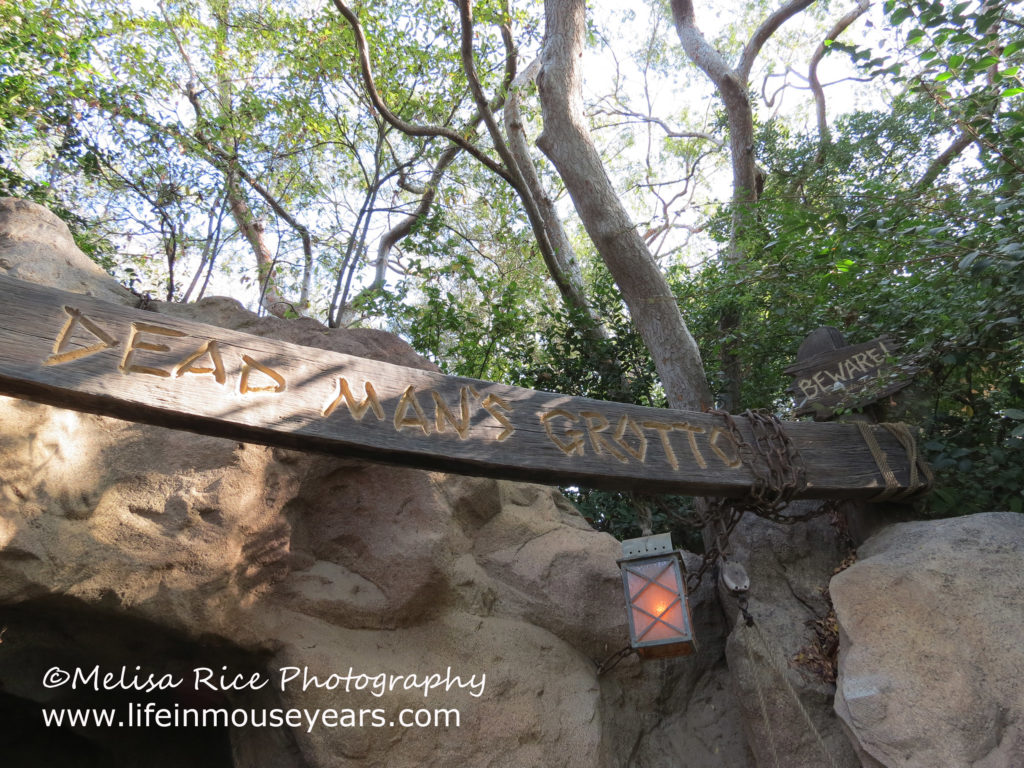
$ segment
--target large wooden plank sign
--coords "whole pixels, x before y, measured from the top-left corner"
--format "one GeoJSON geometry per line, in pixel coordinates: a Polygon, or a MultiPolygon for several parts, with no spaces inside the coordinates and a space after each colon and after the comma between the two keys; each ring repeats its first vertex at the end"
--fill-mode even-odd
{"type": "MultiPolygon", "coordinates": [[[[140,422],[301,450],[313,450],[430,469],[539,482],[700,495],[742,496],[754,480],[721,417],[577,398],[419,370],[252,336],[0,277],[0,393],[140,422]]],[[[861,435],[853,425],[792,423],[785,429],[804,459],[808,483],[802,498],[870,498],[885,484],[861,435]]],[[[909,467],[902,447],[883,429],[877,438],[900,483],[907,484],[909,467]]],[[[748,442],[752,436],[744,419],[738,419],[741,434],[748,442]]]]}

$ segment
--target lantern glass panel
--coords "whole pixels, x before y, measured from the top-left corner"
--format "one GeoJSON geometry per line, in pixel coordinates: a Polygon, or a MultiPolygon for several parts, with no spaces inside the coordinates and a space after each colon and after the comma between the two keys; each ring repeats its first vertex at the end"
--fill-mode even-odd
{"type": "Polygon", "coordinates": [[[641,643],[662,642],[678,639],[690,639],[689,623],[681,598],[682,589],[678,561],[674,558],[664,558],[624,564],[635,642],[641,643]]]}

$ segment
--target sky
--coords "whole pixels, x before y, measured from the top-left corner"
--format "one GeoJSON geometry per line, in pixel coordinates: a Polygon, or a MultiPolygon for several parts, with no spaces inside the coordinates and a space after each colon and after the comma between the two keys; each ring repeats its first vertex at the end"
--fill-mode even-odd
{"type": "MultiPolygon", "coordinates": [[[[670,159],[664,153],[662,129],[634,122],[632,137],[624,137],[621,117],[597,114],[621,109],[624,101],[636,112],[651,110],[655,116],[674,128],[708,128],[721,104],[705,76],[684,60],[676,33],[668,21],[642,2],[625,7],[620,2],[597,1],[590,4],[593,22],[604,40],[586,50],[584,95],[596,120],[611,127],[594,130],[595,141],[607,151],[612,179],[622,179],[640,229],[660,210],[654,198],[628,195],[644,179],[630,178],[630,169],[650,158],[652,171],[661,173],[670,159]],[[645,52],[653,28],[655,47],[663,65],[651,67],[644,78],[645,52]],[[607,97],[615,82],[620,83],[620,103],[607,97]]],[[[760,119],[777,118],[810,130],[814,122],[811,95],[803,78],[811,52],[833,20],[854,6],[852,2],[844,4],[833,3],[826,14],[806,12],[789,21],[764,49],[752,77],[753,89],[770,94],[787,82],[771,106],[759,101],[760,119]],[[764,80],[770,67],[777,74],[764,80]]],[[[878,88],[843,79],[857,75],[845,55],[828,55],[819,69],[822,82],[841,82],[827,89],[830,118],[854,107],[880,106],[884,97],[878,88]]],[[[730,197],[730,177],[724,152],[715,163],[704,162],[701,183],[691,187],[697,194],[684,196],[672,206],[680,223],[698,228],[713,205],[730,197]]],[[[738,23],[747,35],[751,17],[758,18],[750,3],[722,2],[698,5],[697,22],[708,39],[728,46],[731,25],[738,23]]],[[[676,250],[673,257],[694,264],[709,254],[715,247],[700,234],[687,241],[687,229],[678,229],[659,241],[661,252],[670,253],[688,243],[686,250],[676,250]]],[[[210,292],[232,295],[252,307],[258,298],[252,284],[244,285],[236,275],[216,274],[210,292]]],[[[850,43],[875,39],[882,24],[865,16],[843,36],[850,43]]],[[[154,0],[128,0],[132,9],[157,11],[154,0]]],[[[572,226],[573,214],[568,198],[563,195],[559,209],[572,226]]],[[[525,68],[536,51],[524,46],[520,68],[525,68]]],[[[385,217],[378,217],[374,225],[379,236],[387,228],[385,217]]],[[[181,98],[182,115],[190,113],[187,103],[181,98]]],[[[180,264],[180,274],[189,274],[187,264],[180,264]]],[[[266,229],[273,247],[273,226],[266,229]]]]}

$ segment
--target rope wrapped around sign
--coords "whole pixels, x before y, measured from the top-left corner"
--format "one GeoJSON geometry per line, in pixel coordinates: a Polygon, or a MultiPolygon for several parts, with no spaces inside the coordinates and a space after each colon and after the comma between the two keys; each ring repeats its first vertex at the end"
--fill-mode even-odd
{"type": "Polygon", "coordinates": [[[885,423],[878,425],[857,422],[861,435],[870,451],[885,483],[885,487],[879,495],[871,499],[872,502],[893,501],[906,499],[927,491],[931,488],[934,479],[931,470],[919,455],[914,434],[908,425],[901,423],[885,423]],[[907,487],[901,489],[899,482],[889,464],[885,453],[881,448],[875,435],[878,427],[883,428],[895,437],[905,452],[909,468],[907,487]]]}
{"type": "MultiPolygon", "coordinates": [[[[839,501],[827,500],[801,514],[784,514],[792,498],[806,488],[806,472],[802,457],[786,433],[781,420],[771,413],[748,410],[742,415],[750,424],[752,443],[745,440],[733,416],[726,411],[715,410],[710,413],[721,418],[737,449],[739,459],[751,472],[754,480],[746,497],[734,499],[704,500],[703,512],[699,502],[696,508],[703,527],[714,531],[714,539],[704,553],[701,565],[687,576],[687,585],[691,591],[698,586],[705,572],[724,556],[730,535],[745,512],[749,511],[763,518],[785,525],[803,522],[827,513],[837,514],[839,501]]],[[[885,487],[871,502],[905,500],[930,489],[933,482],[932,472],[919,453],[912,429],[903,423],[871,424],[857,421],[857,426],[884,480],[885,487]],[[879,429],[889,432],[905,451],[909,469],[906,487],[901,486],[876,436],[879,429]]]]}

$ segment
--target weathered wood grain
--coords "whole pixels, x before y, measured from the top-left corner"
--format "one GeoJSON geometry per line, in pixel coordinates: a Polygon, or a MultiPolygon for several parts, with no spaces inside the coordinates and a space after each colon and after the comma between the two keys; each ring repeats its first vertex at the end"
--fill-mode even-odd
{"type": "Polygon", "coordinates": [[[838,346],[829,350],[829,341],[834,342],[835,329],[825,328],[815,332],[804,342],[816,342],[818,353],[800,359],[784,371],[794,379],[790,389],[794,397],[796,415],[814,414],[819,420],[830,417],[838,407],[855,408],[874,402],[907,386],[911,381],[910,376],[897,374],[891,362],[897,350],[896,342],[885,336],[863,344],[838,346]]]}
{"type": "MultiPolygon", "coordinates": [[[[291,344],[114,305],[89,298],[0,277],[0,393],[83,411],[240,440],[444,471],[555,484],[702,495],[742,496],[753,478],[719,416],[583,399],[439,374],[291,344]]],[[[877,494],[884,484],[867,447],[853,425],[791,422],[786,429],[806,464],[808,486],[800,495],[806,498],[867,498],[877,494]]],[[[904,450],[882,429],[877,436],[901,484],[909,477],[904,450]]],[[[737,418],[743,436],[751,439],[745,419],[737,418]]]]}

